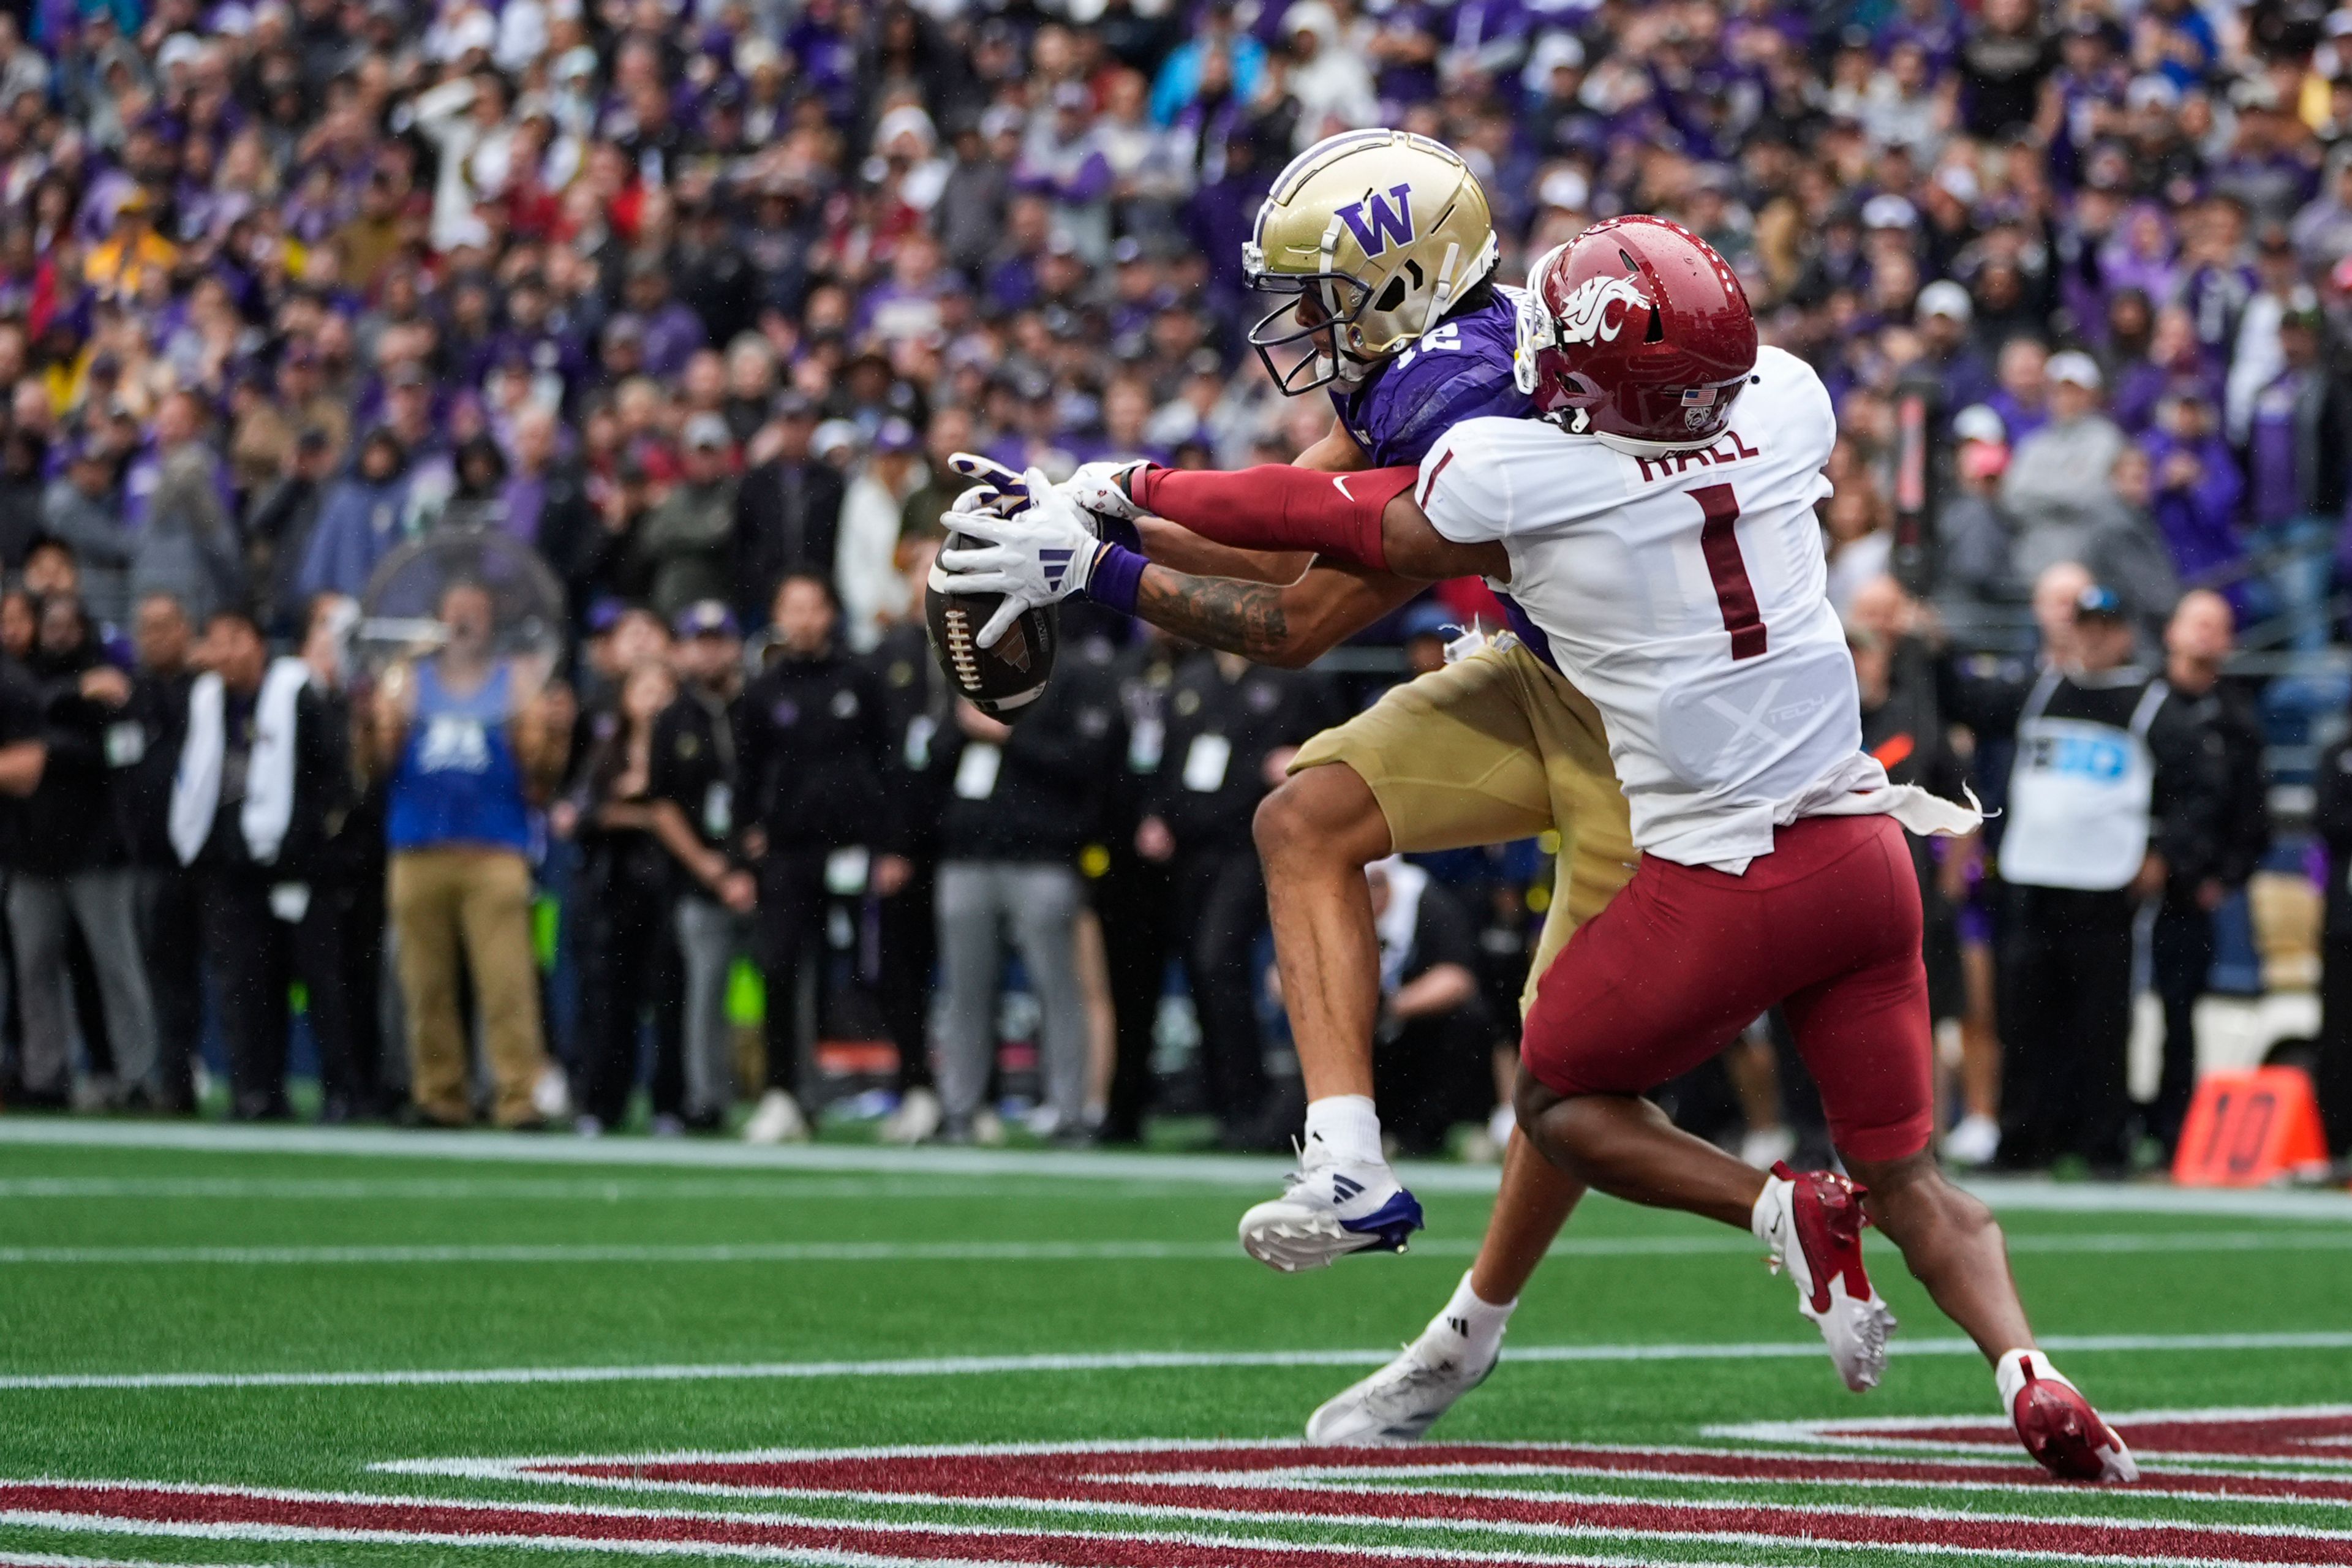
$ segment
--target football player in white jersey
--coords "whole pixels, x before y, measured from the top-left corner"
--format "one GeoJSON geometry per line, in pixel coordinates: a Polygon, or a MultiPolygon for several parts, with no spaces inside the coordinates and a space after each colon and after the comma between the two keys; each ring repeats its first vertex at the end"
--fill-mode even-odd
{"type": "MultiPolygon", "coordinates": [[[[2035,1346],[1990,1213],[1943,1178],[1931,1152],[1930,1046],[1916,884],[1898,823],[1923,831],[1964,831],[1975,814],[1897,785],[1860,748],[1858,691],[1826,584],[1815,506],[1835,428],[1827,394],[1801,361],[1757,346],[1752,315],[1736,277],[1711,247],[1664,220],[1637,216],[1598,226],[1537,262],[1520,331],[1519,373],[1551,421],[1474,419],[1451,430],[1419,465],[1323,479],[1289,471],[1126,479],[1134,503],[1237,546],[1307,549],[1413,577],[1482,574],[1511,595],[1559,668],[1600,706],[1643,860],[1622,893],[1573,938],[1542,979],[1522,1043],[1520,1126],[1550,1161],[1606,1192],[1749,1227],[1790,1272],[1850,1387],[1878,1382],[1894,1319],[1868,1283],[1858,1237],[1866,1209],[1935,1299],[1993,1362],[2000,1395],[2030,1453],[2055,1473],[2083,1479],[2135,1479],[2126,1447],[2035,1346]],[[1772,1005],[1785,1006],[1854,1184],[1828,1172],[1760,1172],[1677,1130],[1639,1096],[1714,1053],[1745,1023],[1772,1005]]],[[[1117,545],[1096,545],[1076,573],[1038,572],[1030,596],[1052,596],[1117,545]]],[[[1036,550],[1042,524],[1002,529],[1013,552],[1036,550]]],[[[1052,497],[1037,509],[1083,532],[1076,503],[1052,497]]]]}

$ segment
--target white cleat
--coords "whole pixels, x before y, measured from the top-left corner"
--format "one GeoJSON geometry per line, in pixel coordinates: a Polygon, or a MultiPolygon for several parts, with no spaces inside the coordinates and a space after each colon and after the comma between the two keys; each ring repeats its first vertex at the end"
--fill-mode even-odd
{"type": "Polygon", "coordinates": [[[2138,1480],[2137,1466],[2123,1439],[2101,1417],[2066,1377],[2055,1371],[2040,1351],[2012,1350],[2003,1356],[1996,1370],[1997,1386],[2024,1447],[2036,1460],[2063,1479],[2126,1484],[2138,1480]]]}
{"type": "Polygon", "coordinates": [[[769,1145],[808,1141],[809,1131],[801,1109],[792,1095],[779,1088],[765,1092],[743,1130],[743,1140],[749,1143],[769,1145]]]}
{"type": "Polygon", "coordinates": [[[1863,1262],[1864,1190],[1844,1177],[1827,1171],[1792,1172],[1785,1163],[1775,1165],[1757,1209],[1755,1231],[1769,1246],[1773,1269],[1785,1268],[1798,1289],[1801,1313],[1818,1325],[1843,1381],[1856,1393],[1877,1385],[1885,1370],[1887,1339],[1897,1326],[1894,1314],[1870,1284],[1863,1262]]]}
{"type": "Polygon", "coordinates": [[[889,1144],[911,1146],[927,1142],[939,1132],[943,1118],[942,1106],[936,1093],[927,1088],[918,1087],[909,1089],[881,1124],[878,1134],[880,1141],[889,1144]]]}
{"type": "Polygon", "coordinates": [[[1366,1249],[1404,1252],[1410,1233],[1423,1226],[1422,1208],[1384,1162],[1339,1161],[1312,1144],[1302,1153],[1300,1169],[1292,1173],[1282,1197],[1255,1205],[1242,1218],[1238,1229],[1243,1248],[1252,1257],[1279,1270],[1292,1273],[1325,1267],[1341,1257],[1366,1249]]]}
{"type": "Polygon", "coordinates": [[[1971,1113],[1956,1125],[1944,1140],[1942,1152],[1947,1161],[1961,1167],[1977,1167],[1990,1163],[1998,1153],[2000,1144],[2000,1130],[1998,1121],[1982,1114],[1971,1113]]]}
{"type": "Polygon", "coordinates": [[[1462,1335],[1439,1320],[1387,1365],[1341,1392],[1312,1413],[1305,1432],[1311,1444],[1356,1445],[1417,1440],[1460,1399],[1486,1380],[1499,1361],[1499,1350],[1479,1361],[1474,1360],[1462,1335]]]}

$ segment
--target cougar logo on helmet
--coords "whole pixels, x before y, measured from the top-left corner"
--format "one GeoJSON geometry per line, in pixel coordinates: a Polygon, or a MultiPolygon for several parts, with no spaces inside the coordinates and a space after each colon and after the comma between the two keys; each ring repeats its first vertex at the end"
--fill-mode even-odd
{"type": "Polygon", "coordinates": [[[1633,312],[1652,310],[1653,304],[1629,278],[1604,276],[1588,279],[1568,296],[1556,314],[1558,342],[1572,343],[1613,342],[1633,312]],[[1612,303],[1622,303],[1625,310],[1612,320],[1607,308],[1612,303]]]}
{"type": "Polygon", "coordinates": [[[1410,203],[1411,184],[1398,183],[1384,195],[1372,192],[1352,205],[1339,208],[1337,216],[1346,224],[1368,258],[1384,254],[1391,243],[1406,244],[1413,239],[1413,223],[1410,203]],[[1395,205],[1391,207],[1389,198],[1394,198],[1395,205]]]}
{"type": "Polygon", "coordinates": [[[1668,450],[1705,445],[1721,433],[1757,363],[1758,335],[1753,313],[1737,274],[1706,241],[1665,218],[1633,214],[1593,226],[1538,259],[1528,276],[1535,307],[1520,311],[1514,377],[1544,416],[1625,450],[1668,450]]]}

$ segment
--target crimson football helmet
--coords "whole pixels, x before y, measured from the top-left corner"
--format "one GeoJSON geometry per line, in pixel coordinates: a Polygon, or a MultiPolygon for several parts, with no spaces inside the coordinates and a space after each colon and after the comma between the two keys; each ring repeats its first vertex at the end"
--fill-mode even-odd
{"type": "Polygon", "coordinates": [[[1743,287],[1723,257],[1699,237],[1668,220],[1643,214],[1601,223],[1544,255],[1531,267],[1519,307],[1514,371],[1520,390],[1571,430],[1650,447],[1678,448],[1710,444],[1722,433],[1734,401],[1752,374],[1758,353],[1757,327],[1743,287]]]}

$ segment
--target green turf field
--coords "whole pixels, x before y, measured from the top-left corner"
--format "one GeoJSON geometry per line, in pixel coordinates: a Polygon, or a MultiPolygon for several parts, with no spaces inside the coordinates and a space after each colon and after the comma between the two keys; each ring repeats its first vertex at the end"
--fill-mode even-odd
{"type": "Polygon", "coordinates": [[[1485,1217],[1486,1173],[1456,1166],[1413,1173],[1432,1229],[1412,1253],[1281,1279],[1239,1255],[1232,1224],[1283,1169],[1278,1163],[1156,1156],[892,1152],[845,1144],[772,1152],[717,1144],[227,1130],[7,1119],[0,1141],[0,1563],[593,1563],[635,1555],[885,1564],[931,1561],[1316,1567],[1353,1560],[1867,1564],[2000,1561],[2352,1563],[2352,1198],[2313,1194],[2208,1198],[2152,1188],[2022,1187],[1995,1191],[2030,1305],[2064,1366],[2134,1436],[2150,1479],[2137,1493],[2056,1487],[2011,1461],[1985,1369],[1874,1239],[1874,1268],[1904,1323],[1885,1387],[1851,1396],[1744,1235],[1595,1200],[1580,1215],[1516,1316],[1499,1372],[1415,1449],[1286,1451],[1309,1409],[1420,1329],[1463,1270],[1485,1217]],[[1954,1418],[1856,1429],[1878,1417],[1954,1418]]]}

